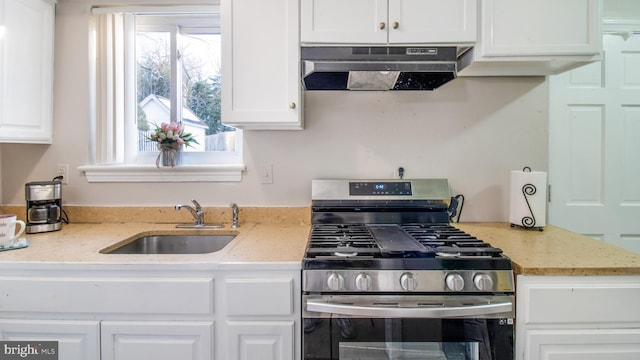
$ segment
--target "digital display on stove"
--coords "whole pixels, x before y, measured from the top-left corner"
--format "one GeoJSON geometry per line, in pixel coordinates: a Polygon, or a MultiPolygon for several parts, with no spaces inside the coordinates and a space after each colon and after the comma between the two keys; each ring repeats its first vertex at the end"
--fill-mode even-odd
{"type": "Polygon", "coordinates": [[[411,182],[405,181],[396,181],[392,182],[349,182],[349,194],[352,196],[375,196],[384,195],[395,196],[399,195],[404,196],[408,196],[412,195],[411,182]]]}

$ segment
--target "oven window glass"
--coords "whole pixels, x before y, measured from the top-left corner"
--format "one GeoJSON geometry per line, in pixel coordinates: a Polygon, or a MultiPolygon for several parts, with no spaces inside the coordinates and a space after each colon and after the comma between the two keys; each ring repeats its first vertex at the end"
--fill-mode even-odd
{"type": "Polygon", "coordinates": [[[339,359],[344,360],[354,360],[358,359],[383,360],[391,359],[404,360],[416,359],[427,360],[479,360],[479,348],[477,342],[458,342],[456,343],[446,342],[341,342],[339,346],[339,359]]]}
{"type": "Polygon", "coordinates": [[[513,350],[514,328],[512,319],[429,319],[407,318],[343,318],[334,317],[330,318],[304,318],[303,348],[305,360],[336,360],[375,359],[396,360],[412,359],[463,360],[513,360],[513,350]]]}

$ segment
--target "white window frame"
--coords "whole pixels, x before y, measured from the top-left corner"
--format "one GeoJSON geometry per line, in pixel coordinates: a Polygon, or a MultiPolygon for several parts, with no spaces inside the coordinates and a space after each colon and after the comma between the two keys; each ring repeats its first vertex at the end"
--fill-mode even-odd
{"type": "Polygon", "coordinates": [[[157,6],[152,7],[121,7],[93,8],[95,33],[108,35],[104,37],[96,37],[95,50],[100,53],[92,67],[95,71],[92,86],[95,103],[90,104],[93,110],[91,133],[91,141],[90,164],[78,168],[86,174],[88,182],[188,182],[241,181],[242,173],[245,169],[242,159],[242,135],[236,140],[236,153],[217,154],[214,152],[190,153],[184,165],[173,167],[156,167],[154,158],[141,156],[138,162],[137,153],[126,152],[125,148],[137,147],[136,127],[135,80],[135,48],[133,40],[119,45],[118,40],[127,38],[134,39],[135,29],[134,14],[219,13],[219,6],[157,6]],[[106,66],[101,62],[109,62],[106,66]]]}

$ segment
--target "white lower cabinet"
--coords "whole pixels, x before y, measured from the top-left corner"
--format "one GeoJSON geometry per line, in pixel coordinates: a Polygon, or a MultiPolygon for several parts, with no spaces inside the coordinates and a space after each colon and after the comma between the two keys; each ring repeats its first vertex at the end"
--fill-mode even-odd
{"type": "Polygon", "coordinates": [[[103,321],[101,325],[101,360],[134,360],[145,359],[164,360],[187,359],[213,359],[213,322],[186,322],[182,321],[168,322],[151,321],[147,322],[137,321],[103,321]]]}
{"type": "Polygon", "coordinates": [[[0,339],[7,341],[58,341],[58,354],[60,360],[85,360],[100,359],[100,321],[76,321],[54,320],[44,320],[0,319],[0,339]]]}
{"type": "Polygon", "coordinates": [[[227,321],[228,345],[228,359],[249,360],[255,359],[268,360],[292,360],[297,358],[294,353],[295,321],[227,321]]]}
{"type": "Polygon", "coordinates": [[[58,341],[60,360],[230,360],[251,359],[300,360],[300,275],[299,264],[288,265],[292,270],[270,270],[255,266],[241,265],[242,270],[174,270],[170,264],[153,270],[142,267],[124,271],[114,267],[77,266],[70,269],[24,270],[0,264],[0,340],[25,341],[58,341]]]}
{"type": "Polygon", "coordinates": [[[219,296],[220,312],[225,318],[225,331],[216,336],[216,342],[228,344],[228,346],[217,348],[217,358],[222,359],[245,360],[259,359],[264,360],[296,360],[301,358],[300,334],[301,300],[300,279],[300,270],[293,271],[229,271],[224,274],[225,279],[217,283],[223,287],[217,292],[219,296]]]}
{"type": "Polygon", "coordinates": [[[144,359],[165,360],[188,359],[213,359],[213,322],[157,321],[113,321],[29,320],[5,319],[0,321],[0,339],[11,341],[58,341],[58,357],[62,360],[133,360],[144,359]]]}
{"type": "Polygon", "coordinates": [[[591,329],[589,330],[538,330],[530,331],[527,336],[530,346],[529,358],[533,359],[602,360],[635,360],[640,359],[640,329],[591,329]]]}
{"type": "Polygon", "coordinates": [[[127,271],[96,269],[90,266],[82,266],[71,270],[23,271],[3,270],[0,279],[0,336],[4,340],[59,341],[59,360],[131,360],[135,359],[174,360],[211,360],[214,355],[214,280],[213,273],[208,271],[175,271],[138,269],[127,271]]]}
{"type": "Polygon", "coordinates": [[[640,296],[640,276],[588,276],[584,277],[572,276],[517,276],[516,360],[625,360],[640,359],[640,312],[637,307],[640,296]]]}

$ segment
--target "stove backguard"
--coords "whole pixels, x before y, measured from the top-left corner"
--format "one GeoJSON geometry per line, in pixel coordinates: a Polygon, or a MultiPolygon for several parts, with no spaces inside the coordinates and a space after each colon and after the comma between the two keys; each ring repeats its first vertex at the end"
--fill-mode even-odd
{"type": "Polygon", "coordinates": [[[370,200],[314,200],[312,203],[311,224],[396,224],[419,223],[449,223],[448,205],[444,201],[434,200],[392,200],[388,201],[370,200]]]}

